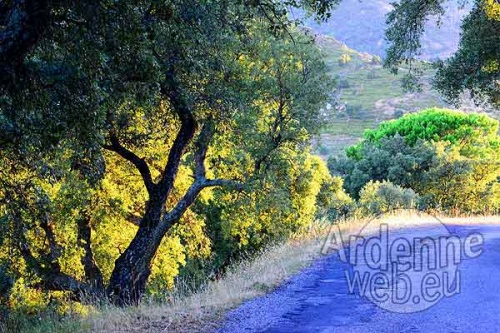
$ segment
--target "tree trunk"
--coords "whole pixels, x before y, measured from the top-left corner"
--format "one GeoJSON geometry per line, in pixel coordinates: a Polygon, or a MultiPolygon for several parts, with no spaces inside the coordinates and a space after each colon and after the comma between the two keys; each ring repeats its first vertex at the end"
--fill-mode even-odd
{"type": "Polygon", "coordinates": [[[118,306],[137,305],[145,291],[147,282],[151,273],[151,263],[161,242],[162,237],[156,237],[157,229],[161,214],[161,204],[151,205],[141,221],[139,229],[134,238],[127,248],[115,262],[115,266],[111,276],[108,288],[108,296],[112,303],[118,306]]]}

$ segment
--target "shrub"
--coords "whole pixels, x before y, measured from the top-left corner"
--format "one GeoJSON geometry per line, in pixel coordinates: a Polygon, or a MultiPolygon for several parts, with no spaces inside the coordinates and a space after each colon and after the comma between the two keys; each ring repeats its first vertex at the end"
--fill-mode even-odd
{"type": "Polygon", "coordinates": [[[342,179],[330,175],[326,163],[318,157],[306,153],[294,155],[291,151],[282,151],[280,166],[271,167],[265,180],[257,180],[245,193],[216,189],[210,202],[199,202],[197,209],[205,212],[207,229],[212,249],[212,262],[203,261],[189,262],[184,272],[189,275],[198,270],[193,265],[201,265],[210,273],[223,271],[230,262],[238,258],[244,253],[257,253],[268,245],[309,229],[316,219],[335,218],[348,210],[352,200],[344,191],[342,179]]]}
{"type": "Polygon", "coordinates": [[[343,180],[341,177],[333,176],[323,183],[320,191],[317,197],[317,218],[319,219],[326,218],[332,221],[341,218],[345,218],[353,212],[355,205],[355,201],[343,190],[343,180]]]}
{"type": "Polygon", "coordinates": [[[390,211],[398,209],[409,209],[416,208],[419,198],[418,194],[411,189],[403,188],[388,181],[370,181],[361,189],[358,204],[358,211],[362,216],[373,215],[378,215],[390,211]]]}

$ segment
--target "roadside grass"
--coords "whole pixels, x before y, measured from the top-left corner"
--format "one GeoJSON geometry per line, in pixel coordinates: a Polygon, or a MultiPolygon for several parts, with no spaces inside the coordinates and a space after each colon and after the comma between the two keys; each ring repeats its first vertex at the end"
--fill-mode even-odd
{"type": "Polygon", "coordinates": [[[294,237],[285,243],[276,244],[267,248],[250,259],[234,263],[221,279],[210,281],[199,290],[191,291],[188,282],[179,284],[178,290],[168,294],[162,302],[145,301],[137,307],[121,308],[110,306],[100,306],[84,317],[71,316],[67,317],[60,317],[56,315],[45,315],[30,317],[22,316],[11,318],[8,326],[0,321],[0,332],[50,333],[111,332],[115,333],[128,332],[209,332],[216,329],[226,312],[247,300],[266,294],[280,285],[287,279],[307,266],[321,255],[321,248],[330,224],[324,223],[315,223],[308,232],[294,237]]]}
{"type": "Polygon", "coordinates": [[[190,295],[186,296],[184,292],[171,296],[162,304],[153,304],[143,303],[138,307],[126,309],[111,308],[102,310],[82,321],[95,332],[210,332],[217,328],[226,312],[247,300],[266,294],[280,285],[289,278],[310,264],[321,255],[321,250],[324,239],[328,231],[328,225],[323,223],[314,225],[306,235],[298,235],[286,243],[270,246],[252,259],[235,263],[221,279],[209,282],[205,287],[190,295]]]}
{"type": "MultiPolygon", "coordinates": [[[[221,279],[208,282],[203,288],[192,292],[188,283],[181,284],[177,291],[167,295],[163,301],[159,303],[145,301],[141,305],[122,309],[110,306],[102,306],[84,317],[68,317],[46,316],[38,318],[21,318],[10,330],[0,323],[0,332],[15,332],[38,333],[46,332],[63,333],[97,332],[114,333],[131,332],[136,333],[155,332],[212,332],[216,330],[227,312],[247,300],[266,294],[284,283],[292,276],[308,266],[321,255],[331,224],[326,222],[317,222],[307,232],[296,236],[287,242],[271,246],[252,258],[233,264],[221,279]]],[[[436,222],[429,214],[405,211],[386,215],[383,220],[395,227],[411,227],[436,222]]],[[[446,225],[464,224],[468,225],[491,224],[500,224],[500,216],[483,216],[452,218],[438,215],[438,219],[446,225]]],[[[337,222],[343,237],[355,235],[368,224],[371,218],[352,219],[337,222]]]]}

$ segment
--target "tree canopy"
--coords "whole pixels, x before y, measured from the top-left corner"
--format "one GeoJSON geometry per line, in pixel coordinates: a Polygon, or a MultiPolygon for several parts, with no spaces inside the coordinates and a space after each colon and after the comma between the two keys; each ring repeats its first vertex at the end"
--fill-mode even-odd
{"type": "Polygon", "coordinates": [[[377,129],[366,131],[364,139],[360,144],[347,148],[347,158],[333,158],[329,160],[329,166],[332,173],[344,177],[346,190],[355,197],[359,197],[367,183],[389,181],[395,184],[416,191],[420,196],[420,206],[424,209],[432,209],[454,214],[495,212],[498,208],[500,167],[498,163],[500,156],[500,143],[498,133],[498,121],[485,115],[464,113],[450,110],[431,109],[406,115],[399,119],[381,123],[377,129]]]}
{"type": "MultiPolygon", "coordinates": [[[[498,14],[500,6],[495,0],[471,0],[472,10],[462,23],[462,31],[458,50],[452,57],[437,64],[437,73],[434,84],[437,89],[451,102],[458,102],[461,93],[468,90],[476,100],[481,101],[485,99],[498,106],[500,102],[499,85],[500,68],[498,64],[500,57],[500,20],[498,14]]],[[[420,48],[420,38],[425,30],[425,24],[428,19],[439,17],[445,9],[446,0],[403,0],[395,4],[395,9],[388,15],[386,37],[389,43],[385,66],[397,73],[403,64],[410,64],[409,78],[408,82],[418,82],[418,68],[411,65],[418,56],[420,48]]]]}
{"type": "MultiPolygon", "coordinates": [[[[310,36],[296,28],[286,15],[286,7],[301,6],[324,18],[336,1],[174,1],[138,1],[60,2],[42,1],[9,1],[1,3],[0,84],[0,137],[2,247],[11,251],[3,259],[17,291],[22,286],[44,291],[68,293],[75,299],[106,296],[118,306],[139,302],[151,277],[170,285],[188,257],[209,256],[211,240],[205,232],[205,223],[214,197],[235,202],[244,197],[260,206],[244,220],[239,234],[253,227],[259,236],[273,238],[295,231],[302,225],[294,220],[303,200],[314,201],[323,183],[330,180],[319,164],[310,160],[306,148],[308,139],[321,122],[320,110],[328,101],[332,83],[325,73],[322,57],[310,36]],[[267,188],[285,204],[261,209],[267,188]],[[282,229],[270,230],[270,220],[284,218],[282,229]],[[209,208],[194,210],[197,199],[209,208]]],[[[315,215],[311,207],[302,221],[315,215]]],[[[220,208],[221,217],[233,208],[220,208]]],[[[231,227],[230,236],[237,237],[235,229],[231,227]]]]}

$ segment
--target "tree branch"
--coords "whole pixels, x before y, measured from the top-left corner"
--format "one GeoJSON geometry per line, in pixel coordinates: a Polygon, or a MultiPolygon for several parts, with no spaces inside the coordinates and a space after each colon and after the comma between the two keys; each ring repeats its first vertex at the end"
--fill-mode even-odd
{"type": "Polygon", "coordinates": [[[42,281],[33,287],[40,287],[45,290],[60,291],[68,291],[72,293],[75,300],[80,301],[84,295],[90,295],[95,291],[92,287],[60,271],[60,265],[56,262],[51,262],[48,268],[43,266],[33,254],[29,246],[29,242],[26,238],[23,229],[23,224],[19,217],[14,215],[13,217],[15,221],[17,237],[18,240],[17,247],[20,253],[27,265],[42,281]]]}
{"type": "Polygon", "coordinates": [[[208,120],[203,126],[198,136],[195,146],[197,148],[194,154],[195,168],[195,179],[205,179],[206,173],[205,160],[209,145],[215,133],[215,125],[212,120],[208,120]]]}
{"type": "Polygon", "coordinates": [[[140,173],[149,195],[152,196],[155,189],[155,183],[153,182],[150,170],[145,160],[126,148],[120,143],[116,134],[112,129],[109,136],[111,145],[104,145],[103,148],[116,153],[133,164],[137,169],[140,173]]]}
{"type": "Polygon", "coordinates": [[[170,150],[167,162],[161,179],[159,183],[160,199],[165,202],[173,187],[175,178],[177,174],[182,156],[183,156],[189,144],[192,140],[197,130],[197,123],[189,107],[185,101],[180,90],[180,84],[175,75],[174,69],[172,64],[170,69],[167,73],[161,89],[162,94],[168,97],[171,107],[177,115],[181,123],[180,129],[170,150]]]}
{"type": "Polygon", "coordinates": [[[84,254],[81,258],[81,262],[84,268],[86,280],[89,284],[98,290],[104,290],[104,285],[102,273],[94,259],[94,257],[91,245],[91,238],[90,217],[88,213],[87,209],[83,209],[82,215],[77,222],[77,244],[84,250],[84,254]]]}
{"type": "Polygon", "coordinates": [[[203,179],[201,180],[196,180],[189,188],[173,209],[163,215],[160,225],[155,234],[155,238],[162,238],[165,234],[182,216],[185,212],[194,202],[202,190],[209,187],[230,187],[242,191],[243,189],[243,184],[237,180],[221,179],[203,179]]]}

